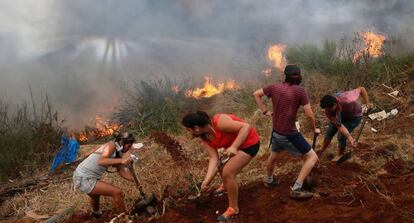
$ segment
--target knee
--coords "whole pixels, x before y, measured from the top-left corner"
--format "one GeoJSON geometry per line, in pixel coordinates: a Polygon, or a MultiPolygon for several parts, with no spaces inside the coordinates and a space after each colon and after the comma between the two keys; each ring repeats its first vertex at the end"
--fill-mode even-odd
{"type": "Polygon", "coordinates": [[[222,176],[223,180],[226,180],[227,181],[235,178],[235,174],[234,174],[230,171],[223,171],[222,176]]]}
{"type": "Polygon", "coordinates": [[[318,160],[318,156],[314,150],[310,150],[306,155],[305,157],[306,161],[313,162],[311,163],[315,164],[317,163],[319,159],[318,160]]]}

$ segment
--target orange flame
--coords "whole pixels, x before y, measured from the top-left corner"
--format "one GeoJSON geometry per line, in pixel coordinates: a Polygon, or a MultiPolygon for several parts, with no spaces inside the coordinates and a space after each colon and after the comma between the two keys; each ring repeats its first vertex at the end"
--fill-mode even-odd
{"type": "Polygon", "coordinates": [[[177,94],[179,92],[179,88],[178,85],[173,85],[171,88],[171,90],[177,94]]]}
{"type": "MultiPolygon", "coordinates": [[[[284,52],[286,48],[286,45],[282,44],[278,44],[271,46],[268,50],[268,57],[270,61],[274,63],[274,66],[280,70],[283,70],[286,65],[286,59],[284,55],[284,52]]],[[[266,73],[265,74],[266,76],[266,73]]]]}
{"type": "Polygon", "coordinates": [[[98,115],[96,115],[95,120],[95,128],[91,131],[86,132],[84,131],[80,132],[78,139],[81,142],[85,142],[89,140],[91,138],[95,139],[99,139],[104,138],[113,134],[117,131],[122,127],[122,125],[114,123],[112,124],[108,124],[108,121],[103,121],[102,117],[98,115]]]}
{"type": "Polygon", "coordinates": [[[188,89],[185,93],[186,97],[192,97],[197,99],[202,98],[202,97],[207,98],[220,93],[227,89],[230,90],[237,88],[236,82],[234,80],[230,79],[226,82],[224,83],[220,83],[216,85],[213,84],[210,77],[205,77],[204,76],[205,80],[203,88],[197,88],[192,90],[188,89]]]}
{"type": "Polygon", "coordinates": [[[261,72],[267,77],[270,77],[272,73],[272,69],[268,68],[270,69],[266,69],[261,72]]]}
{"type": "Polygon", "coordinates": [[[383,55],[382,47],[385,40],[386,39],[384,35],[373,33],[375,32],[368,31],[370,32],[361,32],[360,35],[361,35],[364,42],[365,48],[355,53],[353,58],[353,62],[355,62],[365,54],[375,58],[380,56],[383,55]]]}
{"type": "Polygon", "coordinates": [[[81,142],[85,142],[89,139],[88,138],[86,133],[82,131],[83,132],[80,132],[78,140],[81,142]]]}

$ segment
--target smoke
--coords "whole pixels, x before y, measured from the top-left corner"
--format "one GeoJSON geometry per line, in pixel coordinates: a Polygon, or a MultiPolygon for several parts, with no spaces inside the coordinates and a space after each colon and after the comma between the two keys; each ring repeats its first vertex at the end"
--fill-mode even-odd
{"type": "Polygon", "coordinates": [[[2,50],[0,54],[0,93],[9,101],[24,100],[28,95],[29,86],[36,91],[47,90],[70,127],[79,128],[91,122],[95,114],[109,113],[122,99],[122,92],[132,80],[155,78],[165,75],[179,79],[191,77],[195,79],[209,73],[217,78],[246,79],[259,73],[264,68],[266,48],[271,44],[278,43],[291,44],[307,42],[319,44],[326,39],[337,40],[345,35],[351,35],[355,32],[369,29],[388,35],[403,35],[400,39],[409,45],[413,38],[414,1],[408,0],[294,0],[290,1],[274,0],[232,0],[226,1],[214,0],[210,1],[196,0],[125,0],[121,1],[111,0],[46,0],[40,1],[24,0],[14,1],[0,0],[0,46],[2,50]]]}

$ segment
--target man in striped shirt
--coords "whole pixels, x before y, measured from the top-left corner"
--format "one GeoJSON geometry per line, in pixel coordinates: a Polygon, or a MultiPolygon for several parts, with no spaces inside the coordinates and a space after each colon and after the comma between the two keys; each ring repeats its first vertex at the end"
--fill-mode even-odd
{"type": "Polygon", "coordinates": [[[302,80],[300,68],[295,65],[287,65],[284,71],[285,79],[284,83],[278,83],[267,86],[254,92],[254,95],[257,105],[264,115],[271,116],[273,123],[273,129],[271,141],[272,143],[272,151],[267,162],[267,176],[265,179],[265,185],[269,187],[275,186],[279,183],[273,176],[277,152],[286,150],[292,154],[304,157],[304,163],[297,179],[292,188],[291,196],[297,198],[307,198],[313,196],[312,193],[303,189],[302,185],[305,180],[318,160],[317,155],[301,134],[297,130],[295,124],[297,112],[300,106],[303,106],[305,114],[314,130],[315,134],[319,134],[320,130],[316,128],[314,115],[310,105],[308,97],[304,88],[299,86],[302,80]],[[267,110],[261,99],[265,95],[272,99],[273,112],[267,110]]]}

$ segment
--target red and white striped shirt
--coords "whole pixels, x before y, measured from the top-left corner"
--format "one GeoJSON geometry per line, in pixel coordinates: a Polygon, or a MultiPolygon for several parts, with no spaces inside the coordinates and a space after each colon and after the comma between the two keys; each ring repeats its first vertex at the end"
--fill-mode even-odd
{"type": "Polygon", "coordinates": [[[270,98],[271,98],[273,107],[273,115],[272,119],[273,123],[273,128],[276,132],[280,134],[285,135],[297,132],[295,124],[297,112],[300,106],[303,106],[309,103],[309,100],[306,92],[304,88],[300,86],[296,85],[290,85],[287,83],[277,83],[279,84],[274,84],[264,87],[263,90],[264,94],[270,98]]]}

